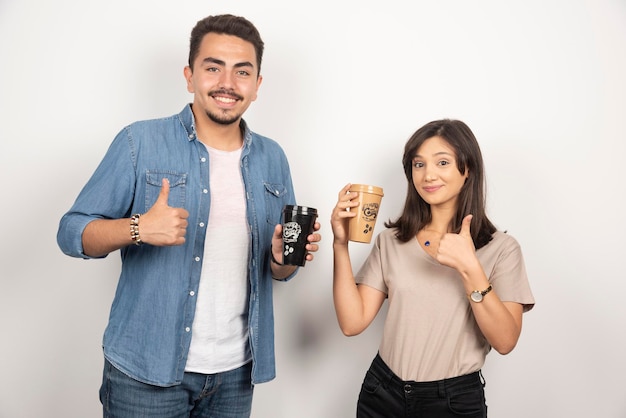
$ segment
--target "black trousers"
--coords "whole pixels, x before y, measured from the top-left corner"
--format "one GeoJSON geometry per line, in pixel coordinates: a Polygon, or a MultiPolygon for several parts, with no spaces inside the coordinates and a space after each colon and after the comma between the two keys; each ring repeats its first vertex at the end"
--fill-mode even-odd
{"type": "Polygon", "coordinates": [[[487,409],[484,393],[485,384],[480,371],[467,375],[430,382],[424,382],[404,381],[394,374],[377,354],[365,376],[359,397],[357,408],[357,418],[456,418],[460,417],[469,418],[487,418],[487,409]]]}

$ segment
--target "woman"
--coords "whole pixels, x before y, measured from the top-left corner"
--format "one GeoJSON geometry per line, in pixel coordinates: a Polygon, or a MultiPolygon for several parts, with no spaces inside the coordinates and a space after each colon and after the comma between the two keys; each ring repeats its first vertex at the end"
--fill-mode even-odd
{"type": "Polygon", "coordinates": [[[515,347],[521,332],[523,313],[534,306],[520,247],[513,237],[496,229],[485,214],[484,171],[480,148],[470,128],[461,121],[445,119],[431,122],[416,131],[406,144],[402,162],[408,182],[408,190],[403,212],[396,221],[385,223],[387,229],[377,236],[370,254],[357,274],[353,275],[348,246],[348,220],[357,213],[348,210],[358,205],[356,192],[349,192],[350,183],[342,189],[331,219],[334,238],[334,303],[339,324],[345,336],[357,335],[367,328],[379,311],[385,299],[389,299],[388,311],[379,351],[365,377],[358,400],[357,417],[487,417],[487,409],[483,390],[484,382],[480,370],[491,347],[502,354],[507,354],[515,347]]]}

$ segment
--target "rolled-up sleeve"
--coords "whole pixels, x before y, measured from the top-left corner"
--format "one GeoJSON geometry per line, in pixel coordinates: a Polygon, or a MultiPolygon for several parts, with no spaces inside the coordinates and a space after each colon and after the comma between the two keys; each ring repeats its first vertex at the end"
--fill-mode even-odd
{"type": "Polygon", "coordinates": [[[112,143],[103,159],[87,183],[81,191],[70,210],[61,217],[57,234],[57,243],[64,254],[74,257],[87,259],[92,258],[83,252],[82,235],[85,228],[91,221],[98,219],[117,219],[127,216],[133,201],[136,174],[132,156],[132,138],[127,127],[120,132],[112,143]]]}

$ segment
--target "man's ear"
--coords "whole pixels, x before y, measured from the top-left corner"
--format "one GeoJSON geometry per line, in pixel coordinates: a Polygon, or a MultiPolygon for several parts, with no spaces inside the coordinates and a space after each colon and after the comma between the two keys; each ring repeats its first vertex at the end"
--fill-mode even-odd
{"type": "Polygon", "coordinates": [[[184,66],[184,76],[186,80],[187,84],[187,89],[189,93],[194,93],[195,91],[192,80],[193,73],[192,69],[188,66],[184,66]]]}
{"type": "Polygon", "coordinates": [[[263,78],[260,74],[257,78],[256,87],[255,93],[252,99],[252,101],[255,101],[257,99],[258,95],[258,91],[261,84],[262,84],[263,78]]]}

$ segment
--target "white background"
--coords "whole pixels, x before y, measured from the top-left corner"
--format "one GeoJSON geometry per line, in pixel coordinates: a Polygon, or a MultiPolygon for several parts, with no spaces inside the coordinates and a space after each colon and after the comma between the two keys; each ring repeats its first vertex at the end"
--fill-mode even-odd
{"type": "MultiPolygon", "coordinates": [[[[340,187],[349,182],[375,184],[386,190],[376,231],[401,212],[406,186],[400,162],[405,141],[421,124],[443,117],[460,118],[470,125],[481,144],[487,169],[489,214],[499,228],[508,230],[522,245],[537,306],[524,317],[524,330],[516,350],[506,357],[491,352],[484,370],[490,417],[625,418],[626,272],[625,184],[626,54],[626,3],[622,0],[428,1],[320,1],[309,3],[277,1],[56,0],[0,0],[0,176],[2,183],[0,262],[0,417],[101,417],[98,393],[103,362],[100,345],[119,271],[118,253],[97,262],[64,257],[56,245],[57,224],[95,168],[115,134],[130,121],[176,114],[192,97],[186,91],[182,71],[187,59],[189,33],[195,22],[206,15],[227,12],[244,15],[257,25],[266,43],[259,97],[245,116],[253,130],[280,141],[289,157],[299,203],[319,208],[323,237],[321,251],[291,283],[275,285],[277,379],[255,387],[253,418],[352,418],[362,378],[378,347],[382,317],[360,336],[347,338],[338,330],[331,298],[332,255],[329,216],[340,187]]],[[[351,244],[354,267],[358,267],[370,249],[368,244],[351,244]]]]}

